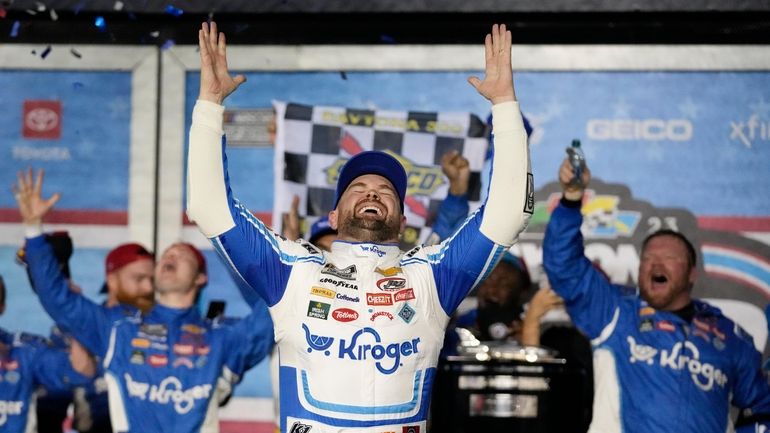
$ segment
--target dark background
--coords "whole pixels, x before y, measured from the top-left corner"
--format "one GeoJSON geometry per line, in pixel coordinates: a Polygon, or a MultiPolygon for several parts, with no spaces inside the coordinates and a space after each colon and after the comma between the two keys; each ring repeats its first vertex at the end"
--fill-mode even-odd
{"type": "Polygon", "coordinates": [[[177,44],[197,44],[196,31],[200,22],[212,17],[228,35],[230,44],[406,44],[410,43],[475,44],[494,22],[505,22],[513,31],[515,44],[767,44],[770,40],[770,1],[727,0],[585,1],[551,0],[465,0],[456,1],[402,0],[377,1],[311,0],[171,1],[143,0],[124,0],[121,10],[116,10],[116,0],[54,0],[48,1],[0,0],[5,16],[0,19],[0,43],[19,43],[165,44],[170,40],[177,44]],[[97,16],[102,16],[107,24],[102,30],[93,25],[97,16]],[[19,21],[17,36],[11,36],[15,21],[19,21]],[[167,11],[170,4],[177,11],[167,11]]]}

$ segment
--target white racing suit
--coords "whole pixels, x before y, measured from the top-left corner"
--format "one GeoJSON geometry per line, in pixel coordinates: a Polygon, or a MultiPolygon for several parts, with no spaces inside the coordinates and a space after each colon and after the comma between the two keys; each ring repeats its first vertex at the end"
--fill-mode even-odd
{"type": "Polygon", "coordinates": [[[305,241],[289,242],[269,229],[234,198],[228,184],[222,127],[223,106],[199,100],[193,112],[188,165],[188,213],[243,282],[244,297],[249,301],[260,295],[267,301],[274,323],[280,358],[281,431],[297,433],[364,432],[425,432],[430,395],[438,357],[448,319],[468,292],[483,280],[525,227],[533,207],[533,188],[524,129],[517,102],[494,105],[495,155],[487,202],[451,237],[440,244],[404,252],[395,245],[335,241],[331,252],[323,252],[305,241]]]}

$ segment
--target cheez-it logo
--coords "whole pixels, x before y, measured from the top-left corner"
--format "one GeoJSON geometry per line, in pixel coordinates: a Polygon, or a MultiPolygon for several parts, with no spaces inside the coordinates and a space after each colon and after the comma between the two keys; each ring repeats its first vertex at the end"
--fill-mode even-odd
{"type": "Polygon", "coordinates": [[[367,293],[366,296],[367,304],[373,306],[382,306],[393,305],[393,300],[391,294],[385,293],[367,293]]]}

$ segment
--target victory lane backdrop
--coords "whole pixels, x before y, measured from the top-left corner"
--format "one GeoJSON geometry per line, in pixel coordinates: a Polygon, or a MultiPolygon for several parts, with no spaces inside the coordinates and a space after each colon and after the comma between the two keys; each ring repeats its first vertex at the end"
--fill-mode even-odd
{"type": "Polygon", "coordinates": [[[336,185],[341,168],[350,157],[366,150],[377,150],[389,153],[401,162],[407,172],[407,189],[404,207],[407,225],[402,237],[402,249],[408,249],[426,240],[438,209],[448,190],[448,181],[441,171],[440,162],[445,152],[456,151],[468,159],[471,172],[468,196],[472,208],[478,207],[481,194],[481,174],[487,149],[486,126],[477,116],[469,113],[368,110],[329,106],[314,106],[276,101],[274,105],[277,119],[277,136],[275,148],[275,204],[273,210],[273,222],[281,221],[281,216],[290,210],[293,195],[300,198],[300,216],[305,218],[306,228],[333,209],[336,185]]]}

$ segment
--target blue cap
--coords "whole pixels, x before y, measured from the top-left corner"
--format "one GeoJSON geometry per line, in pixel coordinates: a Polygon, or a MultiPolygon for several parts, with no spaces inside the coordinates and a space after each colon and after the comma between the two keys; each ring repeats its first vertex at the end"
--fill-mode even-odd
{"type": "Polygon", "coordinates": [[[332,228],[329,223],[328,216],[322,216],[317,220],[313,223],[310,229],[308,241],[314,244],[320,238],[328,234],[337,234],[337,231],[332,228]]]}
{"type": "Polygon", "coordinates": [[[387,153],[380,151],[365,151],[357,154],[347,161],[341,169],[337,185],[334,207],[336,209],[342,195],[349,185],[357,178],[363,175],[369,174],[373,174],[381,176],[387,179],[393,186],[399,196],[402,213],[404,208],[403,204],[407,186],[407,177],[403,165],[395,158],[387,153]]]}

